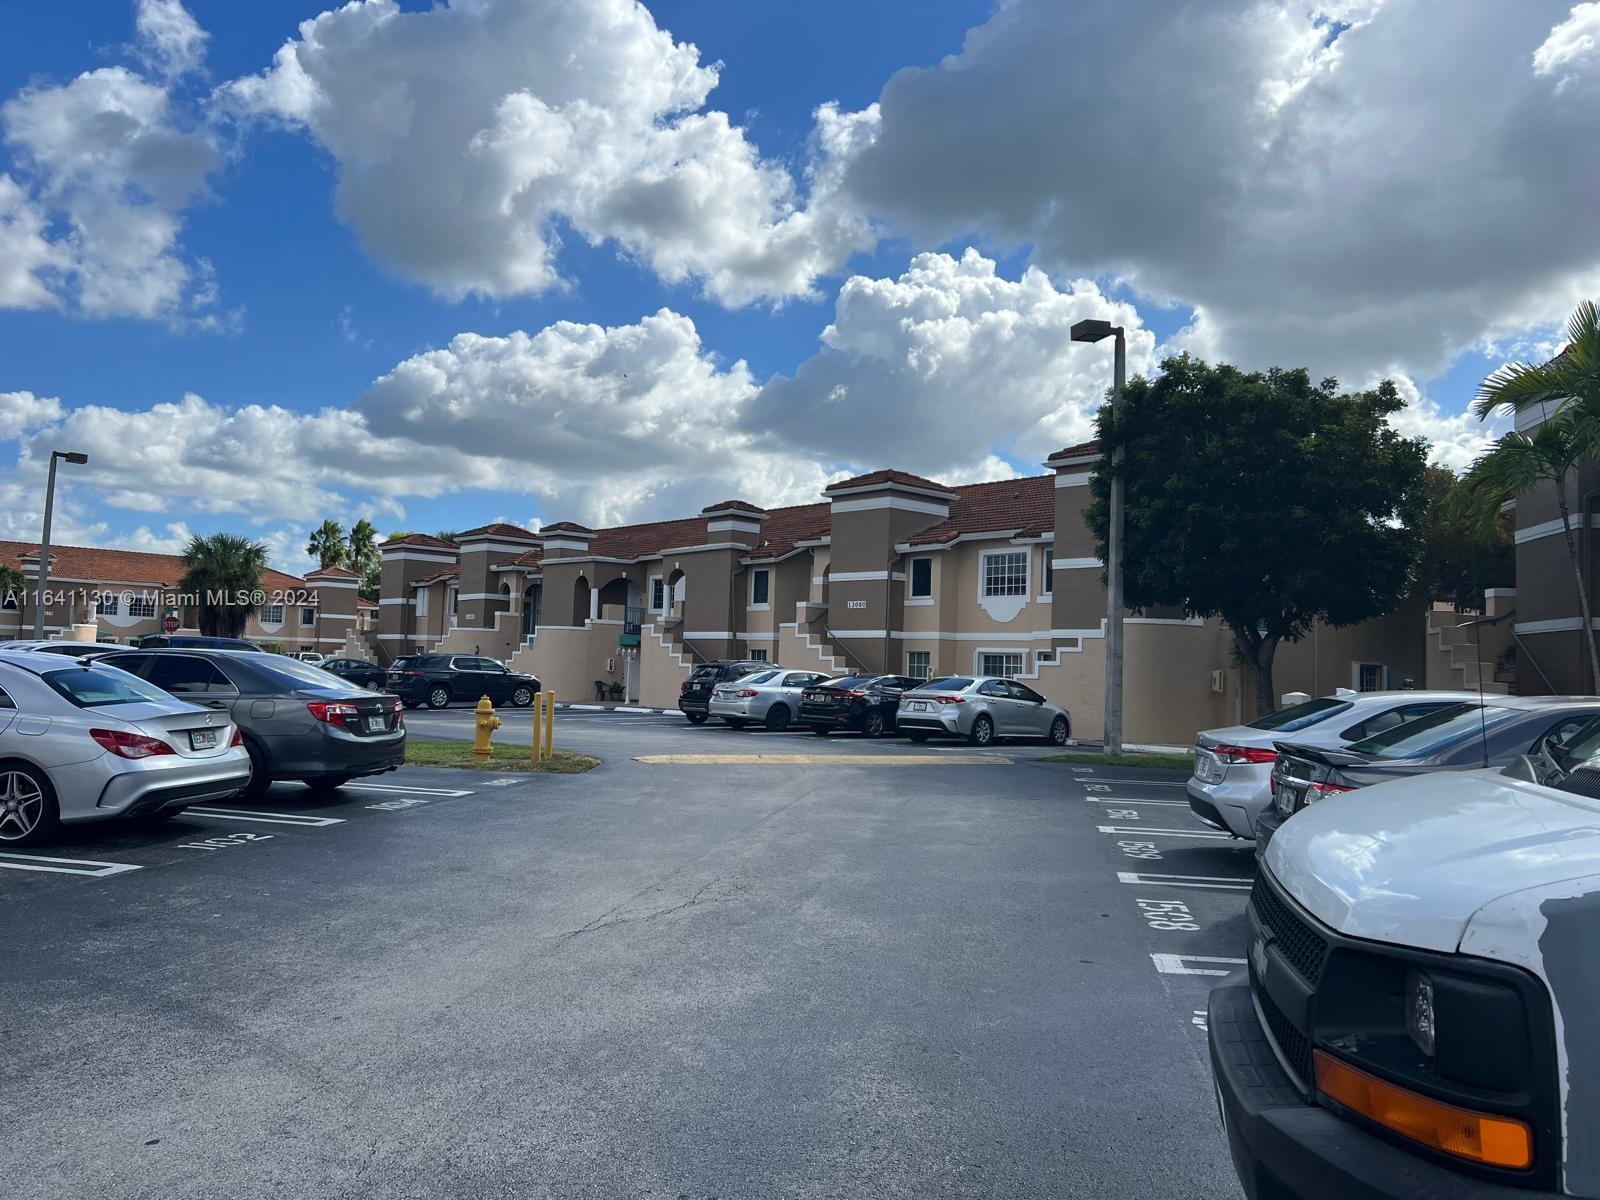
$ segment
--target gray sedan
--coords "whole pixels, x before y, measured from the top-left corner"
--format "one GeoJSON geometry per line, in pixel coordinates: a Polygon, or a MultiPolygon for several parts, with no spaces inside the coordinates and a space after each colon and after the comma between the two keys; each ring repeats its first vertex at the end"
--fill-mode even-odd
{"type": "Polygon", "coordinates": [[[100,821],[124,816],[157,819],[173,816],[189,805],[232,797],[249,783],[252,765],[229,716],[181,701],[123,671],[55,654],[0,651],[0,846],[20,846],[47,840],[60,824],[100,821]]]}
{"type": "Polygon", "coordinates": [[[1018,681],[1001,677],[953,676],[925,682],[901,696],[894,727],[915,742],[923,742],[934,736],[961,737],[974,745],[988,745],[998,737],[1038,737],[1060,746],[1070,739],[1071,727],[1068,712],[1018,681]]]}
{"type": "Polygon", "coordinates": [[[802,689],[823,681],[829,677],[819,673],[778,668],[755,672],[733,681],[717,685],[712,692],[708,708],[710,715],[720,717],[730,728],[739,729],[750,723],[760,723],[773,732],[787,729],[800,704],[802,689]]]}
{"type": "Polygon", "coordinates": [[[334,789],[357,777],[391,771],[404,764],[405,728],[399,699],[367,691],[314,666],[281,655],[248,651],[173,648],[129,651],[98,660],[131,672],[178,697],[230,715],[239,724],[254,770],[250,791],[262,795],[273,781],[302,781],[315,789],[334,789]]]}

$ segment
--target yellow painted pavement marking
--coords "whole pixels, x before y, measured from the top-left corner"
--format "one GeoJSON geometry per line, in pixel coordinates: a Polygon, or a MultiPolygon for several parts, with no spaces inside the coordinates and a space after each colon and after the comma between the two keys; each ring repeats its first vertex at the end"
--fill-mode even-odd
{"type": "Polygon", "coordinates": [[[1008,765],[1009,759],[996,756],[859,754],[833,753],[800,754],[661,754],[636,756],[635,761],[652,764],[687,765],[829,765],[895,766],[972,765],[1008,765]]]}

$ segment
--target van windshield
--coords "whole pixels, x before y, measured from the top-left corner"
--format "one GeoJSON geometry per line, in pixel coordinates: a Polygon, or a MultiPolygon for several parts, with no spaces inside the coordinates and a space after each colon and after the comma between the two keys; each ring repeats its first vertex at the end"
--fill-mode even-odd
{"type": "Polygon", "coordinates": [[[1289,732],[1301,730],[1352,708],[1351,702],[1327,698],[1317,698],[1280,710],[1249,723],[1250,728],[1272,731],[1289,732]]]}
{"type": "Polygon", "coordinates": [[[1451,705],[1353,744],[1348,748],[1351,752],[1388,760],[1408,759],[1429,757],[1466,738],[1480,736],[1485,730],[1495,728],[1516,716],[1515,710],[1467,703],[1451,705]]]}

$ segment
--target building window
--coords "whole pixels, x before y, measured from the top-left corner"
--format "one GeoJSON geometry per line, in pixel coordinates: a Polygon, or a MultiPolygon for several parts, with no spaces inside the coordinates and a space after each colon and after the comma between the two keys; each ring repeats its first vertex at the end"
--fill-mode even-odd
{"type": "Polygon", "coordinates": [[[312,626],[316,623],[316,608],[302,607],[300,610],[300,623],[301,627],[312,626]]]}
{"type": "Polygon", "coordinates": [[[96,598],[96,616],[116,616],[120,614],[120,595],[113,593],[101,593],[96,598]]]}
{"type": "Polygon", "coordinates": [[[459,587],[451,587],[448,593],[448,610],[451,617],[454,618],[458,615],[459,605],[459,587]]]}
{"type": "Polygon", "coordinates": [[[931,651],[908,651],[906,658],[906,673],[909,677],[921,680],[931,679],[931,651]]]}
{"type": "Polygon", "coordinates": [[[984,675],[1011,678],[1023,673],[1025,653],[1019,652],[984,652],[980,654],[979,674],[984,675]]]}
{"type": "Polygon", "coordinates": [[[932,559],[928,557],[920,557],[911,559],[910,584],[910,598],[924,598],[932,596],[932,559]]]}
{"type": "Polygon", "coordinates": [[[417,617],[425,617],[428,613],[428,606],[429,592],[425,587],[416,591],[415,604],[415,613],[417,617]]]}
{"type": "Polygon", "coordinates": [[[17,593],[11,590],[7,590],[2,600],[0,600],[0,608],[7,610],[16,610],[19,606],[17,593]]]}
{"type": "Polygon", "coordinates": [[[260,622],[264,625],[281,625],[285,617],[284,605],[266,605],[261,609],[260,622]]]}
{"type": "Polygon", "coordinates": [[[1357,682],[1358,690],[1362,692],[1369,692],[1383,690],[1385,685],[1385,667],[1380,664],[1361,663],[1357,665],[1357,682]]]}
{"type": "Polygon", "coordinates": [[[157,616],[157,605],[156,598],[149,594],[129,595],[128,612],[129,617],[148,619],[157,616]]]}
{"type": "Polygon", "coordinates": [[[1053,590],[1053,549],[1045,549],[1042,553],[1042,585],[1040,591],[1041,595],[1050,595],[1053,590]]]}
{"type": "Polygon", "coordinates": [[[764,662],[768,661],[768,651],[764,648],[760,649],[751,649],[749,653],[751,661],[757,661],[764,662]]]}
{"type": "Polygon", "coordinates": [[[660,576],[652,576],[650,580],[650,612],[662,612],[665,606],[665,586],[664,579],[660,576]]]}
{"type": "Polygon", "coordinates": [[[1028,555],[1026,551],[1007,551],[983,555],[983,597],[1023,596],[1027,594],[1028,555]]]}
{"type": "Polygon", "coordinates": [[[767,606],[769,599],[769,588],[770,572],[766,569],[758,569],[751,572],[751,604],[755,606],[767,606]]]}

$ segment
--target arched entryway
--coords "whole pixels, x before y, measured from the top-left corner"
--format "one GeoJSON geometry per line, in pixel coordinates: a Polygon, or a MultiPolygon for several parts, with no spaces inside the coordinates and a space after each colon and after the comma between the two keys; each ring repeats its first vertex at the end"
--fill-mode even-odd
{"type": "Polygon", "coordinates": [[[682,618],[684,614],[684,604],[686,596],[686,577],[681,568],[676,568],[668,575],[666,590],[666,600],[667,610],[664,616],[669,620],[682,618]]]}
{"type": "Polygon", "coordinates": [[[542,598],[542,583],[532,583],[524,589],[522,601],[521,632],[523,638],[535,636],[540,622],[540,610],[542,598]]]}
{"type": "Polygon", "coordinates": [[[591,586],[585,575],[579,575],[574,582],[570,626],[582,626],[589,620],[591,613],[591,586]]]}

